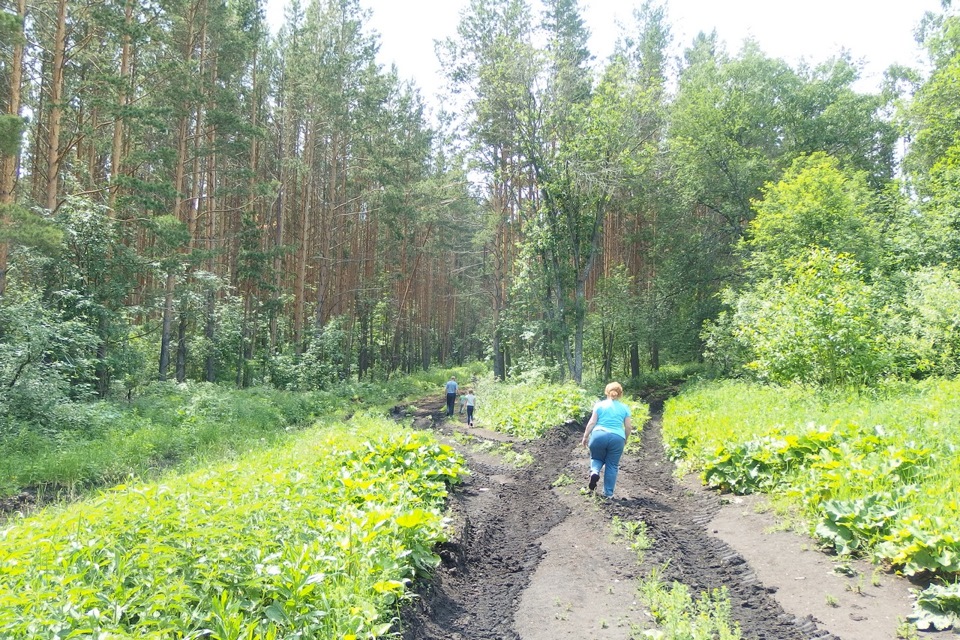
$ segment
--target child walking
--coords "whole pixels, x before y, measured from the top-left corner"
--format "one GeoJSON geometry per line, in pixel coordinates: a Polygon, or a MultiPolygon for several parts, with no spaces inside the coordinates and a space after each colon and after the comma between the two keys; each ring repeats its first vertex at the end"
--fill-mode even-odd
{"type": "Polygon", "coordinates": [[[465,404],[467,413],[467,423],[468,427],[472,427],[474,423],[474,415],[476,403],[476,397],[473,388],[468,388],[466,393],[463,397],[463,403],[465,404]]]}

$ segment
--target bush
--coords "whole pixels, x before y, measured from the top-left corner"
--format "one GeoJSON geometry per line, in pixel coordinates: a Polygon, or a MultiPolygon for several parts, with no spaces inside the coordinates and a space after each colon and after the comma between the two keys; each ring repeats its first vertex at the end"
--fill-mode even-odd
{"type": "Polygon", "coordinates": [[[707,354],[722,368],[730,368],[723,358],[738,352],[748,354],[749,359],[742,367],[760,380],[781,384],[800,382],[827,385],[873,384],[894,372],[897,360],[896,342],[887,335],[894,320],[882,297],[864,280],[859,265],[848,257],[822,249],[812,249],[805,258],[790,263],[789,275],[785,280],[775,279],[762,281],[739,296],[732,315],[709,327],[705,336],[712,349],[707,354]]]}

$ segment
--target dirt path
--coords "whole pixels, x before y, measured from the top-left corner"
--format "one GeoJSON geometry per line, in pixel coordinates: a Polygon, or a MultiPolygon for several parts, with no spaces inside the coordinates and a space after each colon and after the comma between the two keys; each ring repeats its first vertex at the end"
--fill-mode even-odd
{"type": "Polygon", "coordinates": [[[608,502],[580,493],[587,466],[587,452],[578,446],[582,428],[576,424],[560,425],[532,443],[515,442],[504,435],[444,420],[442,398],[423,402],[412,414],[416,428],[437,430],[467,458],[472,474],[451,496],[450,510],[455,532],[440,552],[443,562],[430,583],[421,586],[419,600],[406,611],[404,638],[411,640],[556,640],[565,638],[628,639],[655,625],[636,596],[637,579],[658,568],[664,580],[682,582],[695,593],[725,586],[744,638],[763,640],[803,640],[810,639],[877,640],[896,639],[898,618],[910,612],[905,583],[860,568],[860,579],[837,575],[832,560],[817,552],[804,553],[810,542],[787,532],[767,533],[772,520],[749,501],[724,499],[691,483],[677,482],[661,447],[659,414],[644,428],[639,453],[623,457],[616,501],[608,502]],[[654,542],[641,561],[622,541],[614,541],[610,524],[615,517],[625,521],[644,521],[654,542]],[[535,462],[518,468],[490,449],[498,447],[531,454],[535,462]],[[573,479],[571,484],[556,483],[565,476],[573,479]]]}

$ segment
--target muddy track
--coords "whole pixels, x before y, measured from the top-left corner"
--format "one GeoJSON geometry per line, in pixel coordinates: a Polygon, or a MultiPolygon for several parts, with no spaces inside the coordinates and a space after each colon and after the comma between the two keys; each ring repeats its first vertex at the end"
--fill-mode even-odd
{"type": "MultiPolygon", "coordinates": [[[[562,474],[572,475],[587,467],[571,457],[583,428],[577,423],[555,427],[539,440],[525,443],[513,442],[514,450],[530,452],[536,462],[519,469],[475,448],[450,441],[466,456],[472,475],[451,494],[450,507],[454,534],[440,549],[442,563],[430,581],[418,585],[418,598],[403,613],[403,637],[409,640],[474,639],[520,639],[513,617],[544,553],[540,540],[571,515],[571,509],[551,485],[562,474]]],[[[643,564],[616,568],[622,575],[645,575],[652,569],[659,569],[664,580],[677,580],[697,592],[725,587],[730,598],[733,617],[740,624],[744,638],[763,640],[834,639],[809,617],[801,618],[786,614],[740,555],[722,541],[708,535],[706,525],[720,509],[717,495],[684,487],[674,479],[672,463],[664,457],[660,434],[660,412],[644,427],[639,454],[624,455],[617,492],[621,498],[601,505],[602,519],[643,520],[655,545],[645,555],[643,564]]],[[[441,399],[423,402],[411,415],[417,428],[436,430],[448,438],[456,430],[480,438],[504,440],[504,436],[444,421],[441,399]]],[[[543,637],[568,637],[561,632],[543,631],[543,637]]],[[[574,501],[597,502],[590,496],[574,496],[574,501]]],[[[584,566],[583,573],[589,580],[592,569],[584,566]]],[[[621,630],[618,637],[629,638],[629,630],[621,630]]]]}

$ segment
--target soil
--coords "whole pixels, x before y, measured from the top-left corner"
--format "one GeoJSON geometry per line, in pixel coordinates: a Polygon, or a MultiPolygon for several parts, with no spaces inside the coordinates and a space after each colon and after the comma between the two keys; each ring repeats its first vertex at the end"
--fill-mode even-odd
{"type": "Polygon", "coordinates": [[[819,551],[811,539],[780,529],[761,498],[723,496],[701,487],[694,479],[676,479],[674,465],[664,456],[660,432],[661,402],[652,402],[653,417],[623,458],[613,501],[586,490],[588,451],[579,445],[583,427],[578,422],[556,426],[538,440],[522,442],[483,428],[482,415],[471,429],[458,417],[446,420],[444,400],[438,397],[409,408],[397,407],[396,415],[412,417],[416,428],[433,429],[466,457],[472,474],[452,492],[448,506],[453,534],[440,548],[441,564],[430,579],[417,585],[417,597],[403,613],[403,637],[408,640],[532,640],[644,638],[643,631],[657,626],[637,595],[638,580],[658,571],[663,582],[679,581],[695,594],[723,587],[728,592],[733,619],[739,624],[743,638],[759,640],[882,640],[899,638],[898,627],[911,610],[910,583],[863,563],[843,563],[819,551]],[[643,521],[654,544],[640,556],[610,526],[615,518],[625,522],[643,521]],[[521,467],[502,454],[507,449],[532,456],[533,462],[521,467]]]}

